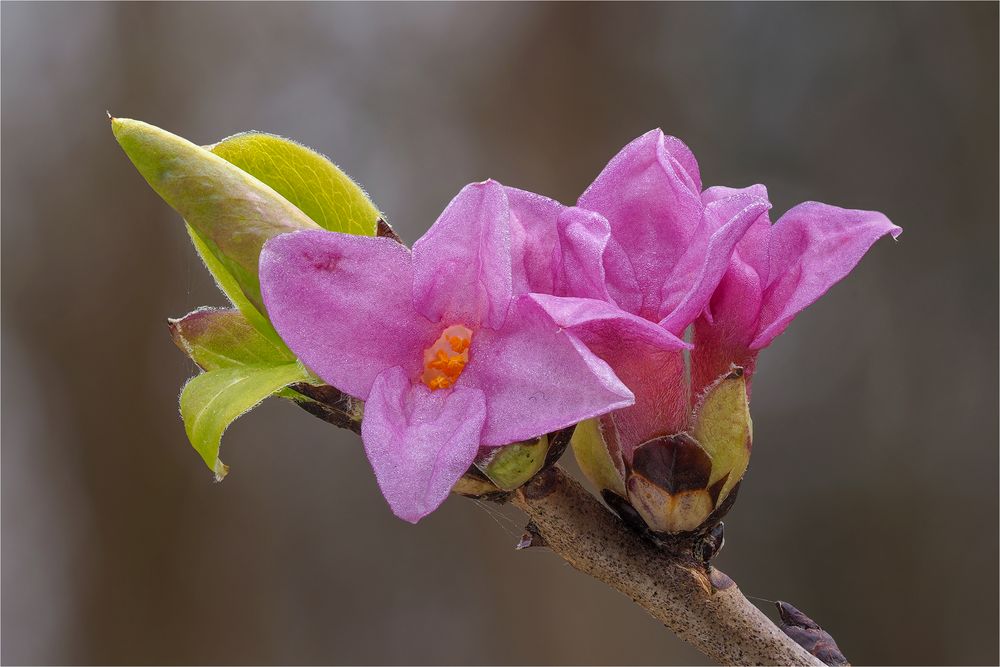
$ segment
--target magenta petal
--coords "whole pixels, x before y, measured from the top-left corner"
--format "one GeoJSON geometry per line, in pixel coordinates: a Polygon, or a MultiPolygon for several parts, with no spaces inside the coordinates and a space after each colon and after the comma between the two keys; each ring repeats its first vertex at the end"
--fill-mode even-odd
{"type": "Polygon", "coordinates": [[[503,325],[512,293],[510,210],[504,188],[493,180],[469,185],[462,189],[428,231],[413,247],[413,300],[418,311],[434,322],[444,319],[474,327],[483,324],[496,329],[503,325]]]}
{"type": "Polygon", "coordinates": [[[515,294],[538,293],[573,296],[609,300],[608,282],[625,290],[634,291],[635,282],[626,256],[608,248],[612,242],[610,223],[598,213],[577,207],[568,207],[546,197],[513,188],[505,188],[512,212],[511,238],[515,294]],[[610,263],[610,276],[606,275],[605,263],[610,263]]]}
{"type": "Polygon", "coordinates": [[[736,191],[727,196],[708,203],[705,209],[703,224],[683,257],[665,282],[661,296],[664,302],[661,308],[661,326],[677,334],[681,334],[707,306],[715,289],[725,273],[734,249],[754,223],[763,218],[770,205],[768,200],[759,196],[759,188],[751,188],[744,191],[736,191]],[[680,294],[680,303],[674,303],[680,294]]]}
{"type": "Polygon", "coordinates": [[[554,200],[531,192],[505,187],[512,215],[510,228],[513,283],[514,294],[533,292],[551,293],[556,289],[555,278],[560,271],[560,259],[557,220],[566,207],[554,200]]]}
{"type": "Polygon", "coordinates": [[[885,215],[877,212],[845,209],[815,202],[806,202],[791,209],[773,225],[769,246],[769,270],[757,333],[750,345],[751,349],[762,349],[783,331],[794,317],[850,272],[876,240],[887,234],[897,237],[903,230],[891,223],[885,215]]]}
{"type": "MultiPolygon", "coordinates": [[[[668,135],[664,135],[664,147],[666,151],[690,180],[693,192],[701,192],[702,188],[702,184],[699,166],[693,153],[687,145],[681,140],[673,136],[668,135]]],[[[658,131],[661,135],[663,131],[658,131]]]]}
{"type": "Polygon", "coordinates": [[[624,252],[635,276],[641,300],[638,308],[621,305],[650,319],[659,319],[660,299],[664,267],[676,266],[702,221],[702,209],[697,174],[690,173],[696,166],[690,153],[679,140],[665,137],[661,131],[655,130],[637,138],[616,155],[577,202],[580,207],[603,214],[610,223],[613,237],[624,252]]]}
{"type": "MultiPolygon", "coordinates": [[[[772,223],[766,211],[748,228],[736,247],[734,254],[756,271],[761,281],[766,282],[768,270],[768,245],[770,237],[772,223]]],[[[702,194],[702,199],[707,208],[717,202],[743,194],[765,201],[770,201],[766,187],[760,184],[756,184],[745,188],[733,188],[722,186],[716,186],[706,189],[702,194]]]]}
{"type": "Polygon", "coordinates": [[[633,403],[632,393],[617,378],[607,364],[594,355],[574,336],[561,330],[541,308],[528,297],[522,296],[513,303],[507,324],[500,331],[482,329],[473,336],[469,362],[456,386],[473,386],[482,389],[487,399],[487,417],[482,439],[483,446],[499,446],[544,434],[633,403]]]}
{"type": "Polygon", "coordinates": [[[618,446],[626,460],[630,460],[636,446],[655,437],[677,433],[687,428],[690,414],[690,392],[685,376],[685,360],[682,352],[636,346],[627,352],[623,352],[609,362],[618,376],[635,393],[635,405],[611,413],[605,419],[615,425],[618,446]]]}
{"type": "MultiPolygon", "coordinates": [[[[558,289],[554,292],[534,291],[586,298],[610,300],[605,264],[610,258],[613,262],[614,255],[608,251],[611,240],[611,230],[608,221],[600,214],[577,207],[566,207],[557,220],[561,261],[556,281],[558,289]]],[[[613,283],[635,285],[630,270],[616,263],[611,268],[613,283]],[[618,274],[624,271],[625,279],[618,274]]]]}
{"type": "Polygon", "coordinates": [[[615,236],[611,236],[604,251],[603,264],[607,290],[610,300],[621,308],[631,313],[639,313],[643,308],[643,294],[630,258],[615,236]]]}
{"type": "Polygon", "coordinates": [[[364,237],[317,230],[295,232],[275,237],[266,243],[260,256],[260,279],[263,299],[269,316],[280,336],[297,356],[324,381],[351,395],[366,398],[377,375],[387,368],[400,364],[416,377],[422,366],[422,351],[436,336],[429,323],[414,310],[412,303],[410,253],[405,247],[387,238],[364,237]]]}
{"type": "Polygon", "coordinates": [[[768,193],[765,185],[759,184],[755,184],[744,188],[736,188],[725,186],[713,186],[706,189],[702,192],[701,197],[704,204],[707,205],[717,201],[740,195],[747,195],[761,199],[768,200],[768,193]]]}
{"type": "Polygon", "coordinates": [[[609,303],[588,299],[561,298],[544,295],[531,295],[532,299],[541,305],[555,322],[579,337],[588,348],[609,364],[617,376],[635,394],[635,405],[612,412],[611,419],[618,431],[619,445],[628,456],[635,446],[654,436],[674,433],[684,428],[689,410],[688,396],[684,375],[684,357],[680,351],[691,346],[657,324],[626,312],[609,303]]]}
{"type": "Polygon", "coordinates": [[[752,353],[748,347],[757,330],[757,325],[761,306],[762,286],[757,270],[741,258],[739,254],[735,254],[731,259],[726,273],[713,295],[710,308],[713,318],[703,317],[696,320],[693,339],[695,346],[691,353],[691,382],[693,395],[697,396],[720,376],[730,371],[732,363],[744,368],[748,388],[754,369],[756,353],[752,353]]]}
{"type": "Polygon", "coordinates": [[[434,510],[445,500],[453,486],[472,464],[480,444],[480,436],[486,413],[484,393],[476,388],[458,388],[442,391],[431,391],[421,384],[412,384],[406,371],[398,366],[381,373],[373,385],[366,405],[362,429],[362,437],[368,458],[374,470],[379,487],[394,513],[404,520],[414,523],[434,510]]]}
{"type": "Polygon", "coordinates": [[[557,325],[566,329],[581,339],[590,349],[605,359],[611,350],[623,350],[639,343],[667,351],[683,350],[691,346],[659,325],[627,312],[608,302],[594,299],[533,294],[528,297],[539,305],[557,325]]]}

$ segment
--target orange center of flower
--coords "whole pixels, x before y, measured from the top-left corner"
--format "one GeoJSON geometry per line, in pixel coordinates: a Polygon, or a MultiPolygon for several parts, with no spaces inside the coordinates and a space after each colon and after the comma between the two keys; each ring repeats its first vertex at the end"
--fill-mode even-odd
{"type": "Polygon", "coordinates": [[[471,343],[472,331],[463,325],[454,325],[445,329],[437,340],[428,348],[424,352],[424,370],[421,379],[431,390],[444,389],[452,386],[461,374],[469,359],[469,348],[471,343]]]}

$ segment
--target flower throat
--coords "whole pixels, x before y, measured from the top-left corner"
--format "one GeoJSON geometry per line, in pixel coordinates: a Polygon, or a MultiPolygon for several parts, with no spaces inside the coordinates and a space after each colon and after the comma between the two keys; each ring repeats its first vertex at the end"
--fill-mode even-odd
{"type": "Polygon", "coordinates": [[[424,352],[424,371],[421,378],[424,383],[432,390],[444,389],[452,386],[461,374],[469,359],[469,348],[471,343],[472,331],[463,325],[454,325],[445,329],[437,340],[428,348],[424,352]]]}

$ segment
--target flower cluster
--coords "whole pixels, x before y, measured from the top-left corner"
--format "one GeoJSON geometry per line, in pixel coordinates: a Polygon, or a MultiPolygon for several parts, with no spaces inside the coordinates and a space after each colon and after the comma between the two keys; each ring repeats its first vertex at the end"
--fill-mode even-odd
{"type": "Polygon", "coordinates": [[[757,356],[798,313],[848,273],[878,237],[901,232],[880,213],[842,209],[812,202],[796,206],[772,225],[765,187],[703,189],[696,160],[683,142],[655,130],[626,145],[572,207],[490,181],[466,186],[411,251],[393,240],[308,230],[277,236],[265,245],[259,262],[262,297],[275,328],[294,353],[325,382],[366,401],[361,436],[382,491],[396,515],[414,522],[436,508],[481,453],[582,422],[573,442],[584,469],[606,492],[630,503],[653,531],[678,532],[697,529],[740,481],[749,456],[750,430],[746,399],[757,356]],[[693,327],[693,346],[681,337],[693,327]]]}
{"type": "Polygon", "coordinates": [[[703,187],[697,162],[686,144],[655,129],[636,139],[615,156],[573,206],[489,180],[464,187],[412,250],[399,241],[362,189],[328,159],[296,143],[271,135],[248,132],[204,148],[140,121],[111,118],[116,139],[151,186],[186,219],[191,240],[234,308],[202,309],[169,323],[176,344],[204,371],[185,385],[179,402],[188,438],[219,480],[228,470],[219,458],[220,439],[228,424],[268,396],[279,394],[334,424],[358,430],[382,492],[396,515],[414,523],[438,507],[452,490],[477,494],[516,489],[561,452],[572,432],[574,455],[610,505],[656,533],[674,534],[708,530],[733,501],[749,461],[752,435],[748,401],[757,355],[804,309],[849,272],[878,238],[902,231],[881,214],[807,202],[794,207],[772,224],[766,188],[703,187]]]}

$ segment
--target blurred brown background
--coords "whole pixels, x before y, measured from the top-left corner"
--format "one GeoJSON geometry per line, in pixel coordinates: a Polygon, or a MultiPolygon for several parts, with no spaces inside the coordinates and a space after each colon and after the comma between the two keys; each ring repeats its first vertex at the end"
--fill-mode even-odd
{"type": "Polygon", "coordinates": [[[518,516],[455,498],[416,528],[393,518],[380,497],[358,441],[277,400],[238,421],[223,440],[231,476],[218,486],[184,439],[175,396],[194,368],[169,341],[164,318],[223,301],[197,260],[176,214],[147,187],[114,142],[103,111],[149,121],[203,144],[249,128],[281,133],[324,151],[362,182],[408,242],[418,238],[462,184],[488,177],[572,202],[621,145],[656,125],[691,144],[707,184],[768,184],[777,214],[805,199],[884,211],[906,230],[899,242],[881,241],[846,281],[806,313],[762,357],[754,393],[755,454],[718,563],[752,596],[793,601],[833,632],[854,663],[996,663],[998,659],[998,266],[998,4],[509,4],[3,4],[2,8],[2,363],[2,661],[11,663],[703,663],[704,659],[625,600],[544,552],[515,552],[518,516]]]}

